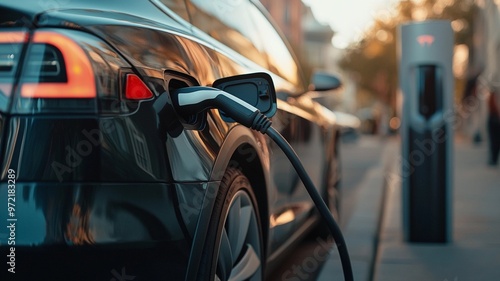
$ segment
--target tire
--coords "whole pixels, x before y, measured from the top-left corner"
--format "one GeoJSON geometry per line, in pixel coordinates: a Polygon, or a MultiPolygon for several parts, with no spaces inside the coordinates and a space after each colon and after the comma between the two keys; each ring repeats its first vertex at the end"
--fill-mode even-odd
{"type": "Polygon", "coordinates": [[[236,281],[240,280],[263,281],[265,259],[264,258],[262,231],[255,196],[248,180],[241,171],[234,169],[229,169],[225,172],[213,209],[209,225],[198,276],[198,280],[227,280],[236,281]]]}

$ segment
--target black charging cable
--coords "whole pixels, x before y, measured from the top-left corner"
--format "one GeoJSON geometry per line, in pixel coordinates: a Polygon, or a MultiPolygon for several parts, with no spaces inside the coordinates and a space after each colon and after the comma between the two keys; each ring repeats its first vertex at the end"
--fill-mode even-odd
{"type": "Polygon", "coordinates": [[[214,88],[206,87],[190,87],[179,89],[172,94],[172,100],[174,107],[179,114],[188,120],[187,116],[198,113],[209,108],[216,108],[223,111],[225,114],[241,124],[260,132],[268,135],[282,150],[293,165],[320,214],[327,224],[338,250],[341,261],[345,281],[354,281],[353,274],[347,246],[339,226],[333,217],[330,211],[315,187],[297,155],[291,146],[282,135],[271,126],[271,120],[261,113],[258,109],[226,92],[214,88]]]}
{"type": "Polygon", "coordinates": [[[282,135],[272,127],[269,128],[266,133],[282,150],[290,161],[294,167],[305,186],[307,191],[314,203],[320,214],[327,224],[338,250],[341,261],[344,276],[344,280],[349,281],[353,281],[353,274],[347,246],[339,226],[333,217],[330,211],[315,187],[311,179],[307,173],[294,150],[282,135]]]}
{"type": "Polygon", "coordinates": [[[264,131],[258,130],[266,134],[280,147],[294,167],[302,181],[307,191],[323,219],[324,219],[336,244],[341,261],[345,281],[353,281],[353,276],[352,267],[347,247],[342,233],[339,226],[335,220],[327,206],[315,187],[311,179],[307,173],[298,156],[291,146],[286,140],[274,127],[270,126],[271,121],[266,118],[269,124],[264,125],[260,124],[254,127],[264,128],[268,127],[264,131]]]}

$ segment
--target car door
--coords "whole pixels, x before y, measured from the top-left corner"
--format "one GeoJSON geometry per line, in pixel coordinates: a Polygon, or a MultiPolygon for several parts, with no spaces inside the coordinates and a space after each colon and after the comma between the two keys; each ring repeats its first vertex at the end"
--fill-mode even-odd
{"type": "MultiPolygon", "coordinates": [[[[325,159],[325,154],[323,117],[318,112],[318,104],[311,100],[307,94],[303,77],[300,67],[282,37],[257,7],[261,3],[253,2],[254,9],[247,9],[251,15],[254,25],[262,39],[265,56],[268,60],[268,68],[288,82],[293,87],[289,89],[283,88],[276,89],[280,100],[278,104],[279,112],[273,120],[274,124],[293,147],[317,188],[321,187],[322,183],[325,159]]],[[[287,198],[287,204],[283,210],[278,210],[276,220],[281,222],[283,217],[293,219],[292,231],[295,235],[303,230],[305,231],[310,225],[306,222],[310,215],[310,211],[314,206],[302,182],[289,162],[278,149],[274,149],[272,172],[277,187],[287,198]]]]}
{"type": "MultiPolygon", "coordinates": [[[[272,74],[276,89],[279,96],[278,112],[273,119],[274,125],[295,147],[301,158],[308,166],[308,171],[312,175],[314,183],[320,186],[320,170],[317,166],[324,155],[321,152],[319,133],[320,128],[314,123],[314,116],[299,108],[304,106],[299,102],[291,103],[296,95],[304,92],[305,88],[299,67],[290,52],[287,46],[271,24],[252,1],[221,1],[191,0],[186,2],[193,26],[193,32],[203,38],[209,37],[219,55],[218,60],[220,64],[222,76],[227,76],[249,72],[266,71],[272,74]],[[314,153],[310,150],[311,146],[316,148],[314,153]]],[[[301,183],[295,171],[285,156],[278,148],[268,141],[270,149],[272,150],[271,167],[272,190],[269,198],[270,212],[270,229],[271,251],[275,250],[292,237],[298,226],[306,219],[312,204],[301,183]]]]}

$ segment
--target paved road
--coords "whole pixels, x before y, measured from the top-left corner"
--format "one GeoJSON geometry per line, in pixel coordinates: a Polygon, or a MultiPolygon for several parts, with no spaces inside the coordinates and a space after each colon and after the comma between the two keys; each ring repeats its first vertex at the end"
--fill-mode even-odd
{"type": "MultiPolygon", "coordinates": [[[[375,136],[361,136],[356,141],[346,140],[341,143],[342,175],[342,207],[341,212],[342,220],[341,224],[345,226],[353,212],[356,201],[358,187],[363,180],[369,170],[381,161],[383,139],[375,136]]],[[[313,256],[324,257],[328,250],[326,245],[327,241],[322,237],[318,237],[311,235],[302,242],[288,259],[283,262],[282,266],[276,269],[267,281],[285,281],[290,280],[312,281],[316,280],[321,268],[322,264],[316,261],[321,259],[309,259],[313,256]]]]}

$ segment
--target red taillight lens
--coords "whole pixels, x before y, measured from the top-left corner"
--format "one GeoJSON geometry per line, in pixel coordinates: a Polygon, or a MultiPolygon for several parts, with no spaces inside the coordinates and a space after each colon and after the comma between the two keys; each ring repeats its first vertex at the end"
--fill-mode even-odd
{"type": "Polygon", "coordinates": [[[126,97],[127,99],[136,100],[148,99],[153,97],[153,95],[151,91],[146,85],[137,75],[133,74],[127,74],[126,77],[126,91],[125,89],[126,97]]]}
{"type": "Polygon", "coordinates": [[[23,78],[25,82],[21,86],[21,96],[27,98],[95,98],[97,95],[94,74],[89,58],[81,47],[75,42],[69,38],[59,33],[47,31],[41,31],[34,34],[32,41],[34,44],[30,46],[30,50],[28,54],[28,65],[24,68],[23,78]],[[43,80],[51,77],[54,78],[60,77],[54,81],[45,81],[43,80]],[[36,77],[38,81],[28,81],[36,77]]]}
{"type": "Polygon", "coordinates": [[[92,35],[81,31],[65,29],[47,28],[35,29],[30,37],[28,31],[20,30],[15,31],[0,29],[0,111],[10,111],[16,114],[42,114],[59,113],[72,114],[91,113],[114,114],[129,113],[137,109],[140,101],[153,98],[153,94],[139,76],[133,73],[131,65],[107,43],[92,35]],[[20,73],[19,79],[14,78],[20,73]]]}

